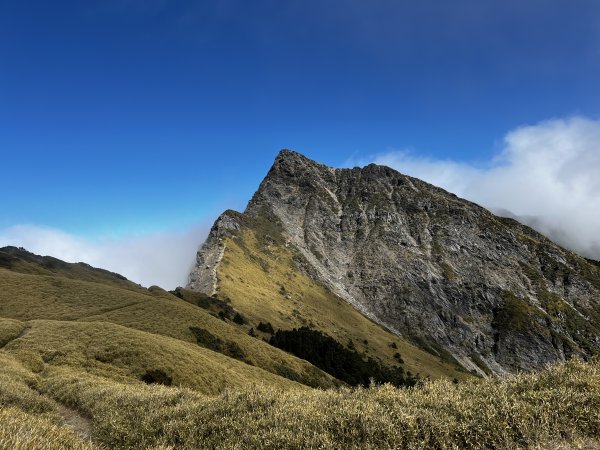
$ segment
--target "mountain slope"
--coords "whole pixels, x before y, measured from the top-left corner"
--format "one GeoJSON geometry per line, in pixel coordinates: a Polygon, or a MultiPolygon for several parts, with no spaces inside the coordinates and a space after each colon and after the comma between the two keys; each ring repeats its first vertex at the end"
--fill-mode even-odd
{"type": "MultiPolygon", "coordinates": [[[[126,361],[119,364],[109,362],[103,367],[132,370],[129,376],[139,380],[145,371],[162,370],[177,384],[179,380],[207,380],[206,387],[198,389],[213,393],[229,385],[223,381],[224,363],[237,367],[224,379],[229,379],[233,387],[243,380],[256,382],[269,379],[276,384],[295,385],[292,381],[316,387],[337,386],[339,382],[310,364],[249,335],[246,328],[238,325],[226,318],[215,317],[211,312],[187,302],[159,288],[145,289],[118,276],[105,278],[106,271],[85,266],[82,281],[69,268],[82,266],[60,262],[72,277],[66,278],[63,272],[48,272],[33,259],[33,255],[14,248],[0,249],[0,259],[7,254],[12,255],[13,267],[27,268],[26,273],[0,268],[0,345],[7,351],[18,350],[24,360],[30,357],[37,361],[44,360],[44,349],[52,342],[53,351],[60,354],[62,358],[51,358],[55,363],[94,368],[97,364],[95,358],[98,354],[110,355],[111,351],[118,353],[119,347],[105,347],[122,339],[124,350],[138,356],[131,360],[131,364],[138,364],[133,370],[126,361]],[[151,357],[152,350],[159,354],[179,355],[186,364],[160,368],[160,362],[151,357]],[[86,335],[87,348],[82,349],[73,343],[86,335]],[[194,377],[184,373],[195,371],[194,377]],[[205,340],[198,340],[198,331],[205,340]]],[[[201,382],[182,381],[182,386],[201,382]]]]}
{"type": "Polygon", "coordinates": [[[229,211],[218,220],[206,244],[210,245],[215,238],[225,251],[218,267],[218,295],[226,299],[255,325],[261,322],[270,322],[275,328],[288,329],[307,326],[330,335],[343,345],[349,345],[367,356],[378,359],[387,366],[396,366],[401,360],[406,371],[424,376],[457,378],[462,379],[467,375],[448,359],[432,355],[405,341],[366,317],[320,283],[298,270],[295,259],[297,255],[285,243],[276,226],[259,218],[251,218],[229,211]],[[233,235],[228,229],[224,235],[221,225],[234,220],[241,226],[233,235]]]}
{"type": "MultiPolygon", "coordinates": [[[[482,374],[542,368],[545,364],[578,355],[586,358],[600,351],[600,268],[513,220],[500,218],[480,207],[426,183],[381,166],[371,165],[364,168],[334,169],[312,161],[295,152],[283,150],[242,215],[230,211],[221,216],[198,255],[198,264],[191,274],[189,288],[230,297],[235,306],[258,318],[278,309],[281,319],[297,316],[299,323],[319,316],[319,306],[314,314],[305,314],[307,294],[303,287],[290,283],[298,277],[327,291],[330,298],[340,298],[390,331],[447,360],[449,354],[464,367],[482,374]],[[279,286],[281,296],[290,300],[287,304],[253,282],[249,284],[244,274],[259,273],[248,268],[259,265],[269,283],[279,286]]],[[[344,328],[337,319],[334,324],[313,324],[332,333],[344,328]]],[[[378,348],[378,357],[386,357],[378,348]]]]}

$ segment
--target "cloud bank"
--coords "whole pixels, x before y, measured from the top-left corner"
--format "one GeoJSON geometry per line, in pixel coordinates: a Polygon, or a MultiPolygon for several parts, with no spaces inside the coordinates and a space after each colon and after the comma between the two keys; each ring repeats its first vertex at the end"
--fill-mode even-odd
{"type": "Polygon", "coordinates": [[[187,277],[195,261],[195,253],[206,237],[210,228],[208,224],[201,224],[182,231],[168,232],[94,241],[83,239],[60,230],[32,225],[19,225],[0,230],[0,247],[10,245],[22,247],[36,254],[53,256],[68,262],[85,262],[93,266],[116,272],[143,286],[158,285],[166,289],[173,289],[178,286],[184,286],[187,282],[187,277]]]}
{"type": "Polygon", "coordinates": [[[600,121],[579,117],[562,120],[553,120],[515,129],[505,136],[503,149],[484,167],[447,160],[423,158],[409,151],[391,151],[375,155],[363,161],[348,161],[349,165],[359,163],[372,162],[389,166],[401,172],[424,180],[477,203],[499,214],[512,216],[543,233],[558,243],[590,258],[600,259],[600,121]]]}

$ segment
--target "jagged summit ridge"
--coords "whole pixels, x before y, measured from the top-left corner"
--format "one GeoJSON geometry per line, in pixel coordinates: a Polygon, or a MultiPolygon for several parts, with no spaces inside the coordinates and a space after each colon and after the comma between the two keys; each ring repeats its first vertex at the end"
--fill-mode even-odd
{"type": "Polygon", "coordinates": [[[263,217],[279,225],[288,242],[304,261],[301,269],[368,316],[400,336],[411,339],[430,351],[442,355],[449,353],[466,368],[482,373],[541,368],[547,363],[578,355],[586,357],[596,352],[600,346],[598,323],[600,319],[600,272],[597,267],[514,220],[500,218],[483,208],[436,187],[386,167],[372,164],[363,168],[335,169],[315,162],[293,151],[282,150],[242,216],[263,217]]]}

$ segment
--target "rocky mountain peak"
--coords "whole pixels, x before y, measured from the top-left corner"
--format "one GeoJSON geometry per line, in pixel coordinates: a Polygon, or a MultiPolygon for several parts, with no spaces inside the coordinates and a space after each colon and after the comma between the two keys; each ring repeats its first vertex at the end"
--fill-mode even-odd
{"type": "MultiPolygon", "coordinates": [[[[600,269],[577,255],[553,243],[538,233],[514,221],[495,216],[488,210],[420,180],[403,175],[388,167],[372,164],[363,168],[335,169],[315,162],[293,151],[283,149],[241,217],[260,217],[277,224],[286,240],[304,263],[298,268],[382,326],[440,356],[449,355],[466,368],[481,373],[536,369],[574,355],[587,357],[600,350],[600,269]]],[[[211,237],[199,255],[199,265],[218,265],[220,251],[211,237]]]]}

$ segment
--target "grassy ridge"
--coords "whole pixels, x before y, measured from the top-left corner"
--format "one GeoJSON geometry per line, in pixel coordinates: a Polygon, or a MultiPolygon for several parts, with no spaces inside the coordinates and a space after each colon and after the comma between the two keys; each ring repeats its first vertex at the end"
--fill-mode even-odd
{"type": "Polygon", "coordinates": [[[4,349],[31,369],[40,372],[48,365],[82,369],[88,372],[108,377],[114,380],[140,380],[147,372],[159,370],[169,375],[175,385],[189,387],[206,394],[216,394],[228,387],[238,387],[255,383],[268,383],[281,388],[301,387],[296,383],[261,369],[211,351],[197,345],[171,338],[131,329],[110,323],[98,322],[91,323],[48,321],[29,321],[30,329],[27,335],[8,344],[4,349]]]}
{"type": "MultiPolygon", "coordinates": [[[[29,321],[37,319],[49,319],[63,322],[67,327],[67,321],[110,323],[195,344],[196,340],[189,327],[199,327],[236,344],[243,350],[249,363],[276,375],[284,375],[296,381],[312,386],[325,388],[336,385],[336,381],[310,364],[248,335],[246,330],[216,318],[208,312],[159,289],[133,291],[108,284],[70,279],[55,275],[36,275],[20,273],[0,268],[0,316],[13,319],[0,319],[0,347],[16,337],[23,330],[18,321],[29,321]]],[[[67,349],[72,343],[64,338],[58,328],[53,331],[57,337],[54,348],[59,348],[64,344],[67,349]]],[[[97,325],[105,328],[103,339],[110,342],[110,325],[97,325]]],[[[135,345],[142,349],[147,343],[140,338],[135,345]]],[[[101,341],[93,342],[89,341],[91,346],[102,345],[101,341]]],[[[219,358],[221,355],[210,352],[211,357],[219,358]]],[[[96,331],[97,336],[103,333],[96,331]]]]}
{"type": "Polygon", "coordinates": [[[54,276],[92,282],[100,283],[137,292],[145,292],[144,288],[137,284],[128,280],[121,275],[104,269],[96,268],[84,263],[68,263],[53,257],[36,255],[21,248],[13,247],[4,247],[0,249],[0,267],[16,272],[28,274],[54,276]]]}
{"type": "Polygon", "coordinates": [[[140,292],[136,292],[101,283],[69,279],[56,275],[36,275],[19,273],[0,268],[0,317],[17,319],[23,321],[35,319],[66,320],[75,320],[123,307],[128,305],[147,301],[150,297],[140,292]]]}

